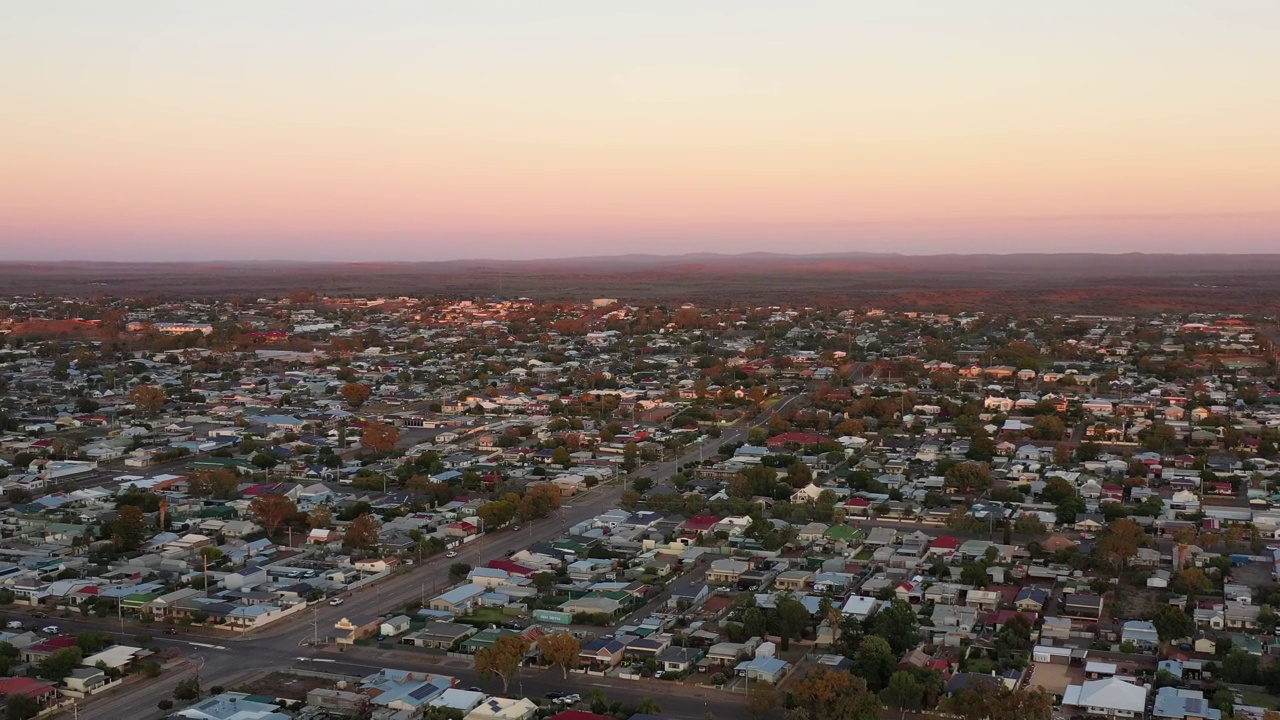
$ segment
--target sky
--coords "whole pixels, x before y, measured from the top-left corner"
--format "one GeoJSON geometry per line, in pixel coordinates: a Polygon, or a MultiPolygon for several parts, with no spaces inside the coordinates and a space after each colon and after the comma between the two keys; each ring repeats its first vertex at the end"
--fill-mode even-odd
{"type": "Polygon", "coordinates": [[[127,0],[0,0],[0,257],[11,260],[418,260],[705,252],[1280,252],[1280,3],[1275,0],[987,0],[786,2],[746,0],[377,0],[228,0],[218,3],[127,0]]]}

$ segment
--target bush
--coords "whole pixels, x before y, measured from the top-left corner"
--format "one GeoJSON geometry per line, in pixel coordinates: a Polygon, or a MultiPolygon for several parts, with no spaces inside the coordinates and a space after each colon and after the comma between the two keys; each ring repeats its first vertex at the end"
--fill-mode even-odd
{"type": "Polygon", "coordinates": [[[142,664],[141,668],[141,672],[148,678],[154,679],[160,675],[162,671],[161,665],[155,661],[149,661],[142,664]]]}
{"type": "Polygon", "coordinates": [[[178,683],[174,690],[173,695],[174,699],[185,701],[190,701],[200,698],[200,688],[198,682],[192,678],[178,683]]]}
{"type": "Polygon", "coordinates": [[[170,711],[174,706],[174,702],[170,699],[166,698],[161,700],[157,703],[157,707],[162,711],[166,712],[170,711]]]}

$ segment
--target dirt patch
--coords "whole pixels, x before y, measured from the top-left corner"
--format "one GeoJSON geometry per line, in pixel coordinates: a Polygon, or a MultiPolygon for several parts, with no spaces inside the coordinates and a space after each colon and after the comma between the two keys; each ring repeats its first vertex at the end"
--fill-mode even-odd
{"type": "Polygon", "coordinates": [[[243,684],[235,690],[249,694],[274,698],[286,698],[290,700],[305,700],[309,691],[313,689],[331,687],[332,682],[316,678],[301,677],[279,672],[272,672],[243,684]]]}
{"type": "Polygon", "coordinates": [[[1082,669],[1063,665],[1048,663],[1033,663],[1030,667],[1030,673],[1026,682],[1029,687],[1040,687],[1049,692],[1059,696],[1063,695],[1068,685],[1082,682],[1084,677],[1082,669]]]}

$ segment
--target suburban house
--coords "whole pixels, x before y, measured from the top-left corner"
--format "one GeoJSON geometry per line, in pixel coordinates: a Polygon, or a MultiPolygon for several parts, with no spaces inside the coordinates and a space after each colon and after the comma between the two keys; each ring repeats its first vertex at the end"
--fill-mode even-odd
{"type": "Polygon", "coordinates": [[[1087,680],[1080,684],[1069,685],[1064,692],[1062,704],[1064,708],[1075,708],[1086,714],[1110,718],[1142,718],[1146,709],[1148,688],[1128,681],[1119,677],[1109,677],[1097,680],[1087,680]]]}

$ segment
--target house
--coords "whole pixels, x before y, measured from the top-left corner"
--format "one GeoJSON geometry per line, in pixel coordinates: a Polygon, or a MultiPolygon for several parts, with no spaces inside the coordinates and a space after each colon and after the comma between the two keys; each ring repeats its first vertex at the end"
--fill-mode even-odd
{"type": "Polygon", "coordinates": [[[465,716],[463,720],[528,720],[536,714],[538,707],[535,703],[526,698],[512,699],[497,697],[490,697],[478,705],[465,716]]]}
{"type": "Polygon", "coordinates": [[[379,630],[381,635],[390,637],[402,634],[408,631],[410,627],[410,618],[404,615],[398,615],[393,617],[386,619],[380,624],[379,630]]]}
{"type": "Polygon", "coordinates": [[[589,671],[603,672],[620,664],[627,643],[609,636],[608,638],[597,638],[581,645],[579,656],[581,665],[589,671]]]}
{"type": "Polygon", "coordinates": [[[861,621],[865,620],[876,612],[880,604],[879,600],[873,597],[853,595],[848,598],[842,608],[842,614],[854,617],[861,621]]]}
{"type": "Polygon", "coordinates": [[[1163,687],[1157,690],[1151,714],[1153,718],[1167,718],[1171,720],[1221,720],[1221,710],[1213,707],[1205,698],[1202,690],[1173,687],[1163,687]]]}
{"type": "Polygon", "coordinates": [[[489,590],[482,585],[468,583],[454,588],[430,600],[429,605],[430,609],[450,612],[456,615],[464,614],[478,604],[480,596],[489,590]]]}
{"type": "Polygon", "coordinates": [[[224,693],[208,698],[175,713],[174,717],[186,718],[190,720],[289,720],[290,716],[284,712],[275,704],[262,702],[242,693],[224,693]]]}
{"type": "Polygon", "coordinates": [[[665,673],[682,673],[689,672],[703,656],[703,650],[695,648],[672,646],[665,649],[657,655],[656,659],[665,673]]]}
{"type": "Polygon", "coordinates": [[[1134,684],[1118,677],[1109,677],[1098,680],[1087,680],[1080,684],[1069,685],[1064,692],[1062,703],[1064,709],[1069,707],[1077,709],[1086,714],[1112,718],[1141,718],[1145,714],[1147,697],[1147,687],[1134,684]]]}
{"type": "Polygon", "coordinates": [[[1040,631],[1040,643],[1045,644],[1065,643],[1071,638],[1072,624],[1068,618],[1050,616],[1043,619],[1040,631]]]}
{"type": "Polygon", "coordinates": [[[1132,643],[1141,651],[1152,651],[1159,647],[1160,641],[1154,624],[1149,621],[1131,620],[1125,622],[1122,629],[1121,638],[1122,643],[1132,643]]]}
{"type": "Polygon", "coordinates": [[[1014,605],[1018,610],[1038,613],[1043,610],[1045,605],[1048,600],[1049,594],[1045,589],[1033,586],[1026,586],[1021,589],[1014,600],[1014,605]]]}
{"type": "Polygon", "coordinates": [[[567,600],[558,607],[561,611],[572,614],[607,615],[615,615],[622,611],[624,607],[622,600],[603,595],[596,595],[567,600]]]}
{"type": "Polygon", "coordinates": [[[1069,593],[1062,598],[1063,614],[1069,617],[1095,619],[1101,617],[1104,601],[1101,596],[1090,593],[1069,593]]]}
{"type": "Polygon", "coordinates": [[[788,662],[779,658],[763,656],[740,662],[733,669],[739,677],[744,677],[751,681],[758,681],[767,683],[771,685],[776,685],[784,679],[790,666],[788,662]]]}
{"type": "Polygon", "coordinates": [[[998,608],[1002,597],[999,592],[992,590],[984,590],[974,589],[967,591],[965,599],[965,605],[972,608],[985,611],[993,611],[998,608]]]}
{"type": "Polygon", "coordinates": [[[448,650],[458,643],[474,634],[476,630],[473,626],[456,623],[433,621],[427,623],[424,629],[411,633],[401,640],[402,643],[424,648],[448,650]]]}
{"type": "Polygon", "coordinates": [[[62,693],[73,697],[84,697],[93,693],[108,683],[109,679],[104,671],[95,667],[81,667],[73,670],[70,675],[63,679],[63,688],[62,693]]]}
{"type": "Polygon", "coordinates": [[[152,652],[139,647],[132,647],[120,645],[113,645],[100,652],[86,657],[81,661],[85,667],[105,667],[109,669],[123,671],[128,669],[139,659],[152,655],[152,652]]]}
{"type": "Polygon", "coordinates": [[[712,561],[706,576],[708,583],[719,584],[735,584],[741,575],[749,569],[750,565],[744,561],[729,559],[720,559],[712,561]]]}
{"type": "Polygon", "coordinates": [[[6,698],[12,695],[24,695],[33,699],[41,706],[46,705],[57,697],[58,693],[56,687],[51,683],[27,677],[2,677],[0,681],[0,697],[6,698]]]}
{"type": "Polygon", "coordinates": [[[778,574],[774,583],[776,589],[784,591],[800,591],[807,587],[812,580],[814,573],[804,570],[789,570],[778,574]]]}
{"type": "Polygon", "coordinates": [[[376,616],[354,616],[350,618],[344,617],[334,624],[335,629],[345,633],[336,639],[339,644],[353,645],[358,641],[376,635],[380,626],[380,619],[376,616]]]}

